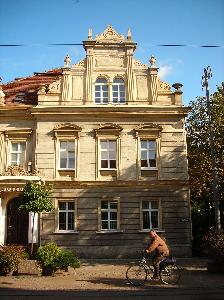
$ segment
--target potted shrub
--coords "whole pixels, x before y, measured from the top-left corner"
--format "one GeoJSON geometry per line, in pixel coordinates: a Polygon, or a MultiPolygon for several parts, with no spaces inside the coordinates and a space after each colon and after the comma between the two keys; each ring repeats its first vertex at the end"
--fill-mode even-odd
{"type": "Polygon", "coordinates": [[[27,258],[29,256],[28,255],[25,250],[22,246],[14,245],[7,245],[5,246],[0,246],[0,275],[4,275],[4,276],[8,275],[12,275],[17,273],[18,271],[18,266],[20,261],[27,258]]]}
{"type": "Polygon", "coordinates": [[[75,256],[73,252],[69,251],[63,250],[57,246],[57,244],[52,242],[45,245],[39,247],[36,253],[36,258],[42,268],[42,275],[46,276],[50,276],[54,274],[56,270],[60,269],[67,270],[69,266],[75,268],[79,267],[80,263],[76,256],[75,256]]]}
{"type": "Polygon", "coordinates": [[[207,255],[210,260],[208,263],[207,268],[209,272],[216,273],[224,273],[224,232],[223,228],[218,230],[212,229],[203,237],[204,244],[203,242],[204,251],[207,255]]]}
{"type": "Polygon", "coordinates": [[[75,269],[80,267],[80,262],[76,255],[71,251],[67,250],[62,250],[61,256],[59,257],[58,266],[61,269],[65,271],[68,271],[68,267],[71,267],[75,269]]]}

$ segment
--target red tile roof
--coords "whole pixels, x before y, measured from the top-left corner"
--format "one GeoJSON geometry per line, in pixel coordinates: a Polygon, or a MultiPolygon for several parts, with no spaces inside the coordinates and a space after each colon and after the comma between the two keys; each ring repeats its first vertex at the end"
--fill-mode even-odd
{"type": "Polygon", "coordinates": [[[30,77],[22,78],[16,78],[11,82],[2,85],[2,89],[5,95],[5,104],[8,106],[19,105],[23,104],[30,105],[38,105],[38,97],[37,93],[41,86],[47,86],[51,83],[58,79],[62,74],[62,69],[58,68],[41,73],[34,73],[34,75],[30,77]]]}

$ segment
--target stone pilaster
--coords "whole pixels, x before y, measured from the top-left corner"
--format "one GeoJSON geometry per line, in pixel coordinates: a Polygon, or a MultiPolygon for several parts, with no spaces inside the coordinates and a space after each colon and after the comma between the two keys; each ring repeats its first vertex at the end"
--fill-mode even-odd
{"type": "Polygon", "coordinates": [[[62,85],[62,105],[63,103],[63,102],[67,102],[71,100],[72,85],[72,81],[70,68],[64,67],[66,68],[63,68],[62,85]]]}
{"type": "Polygon", "coordinates": [[[0,175],[3,171],[4,167],[4,156],[3,156],[5,151],[3,150],[5,150],[4,147],[4,133],[2,132],[0,132],[0,175]]]}
{"type": "Polygon", "coordinates": [[[157,101],[158,97],[158,67],[156,65],[156,60],[154,56],[152,55],[149,61],[150,61],[151,66],[149,68],[149,99],[152,103],[157,101]]]}
{"type": "Polygon", "coordinates": [[[133,64],[133,49],[129,49],[127,52],[127,88],[128,102],[136,101],[135,100],[135,83],[134,79],[133,64]]]}
{"type": "Polygon", "coordinates": [[[86,103],[91,102],[92,100],[92,83],[93,65],[93,49],[89,48],[91,49],[87,49],[86,64],[86,103]]]}

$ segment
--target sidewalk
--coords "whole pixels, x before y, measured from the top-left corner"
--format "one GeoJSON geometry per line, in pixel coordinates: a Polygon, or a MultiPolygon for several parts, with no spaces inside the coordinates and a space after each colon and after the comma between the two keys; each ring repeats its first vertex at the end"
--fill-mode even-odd
{"type": "MultiPolygon", "coordinates": [[[[127,281],[125,275],[128,265],[134,261],[128,260],[85,260],[79,269],[74,270],[70,268],[68,273],[58,272],[54,277],[46,277],[35,275],[28,275],[10,276],[4,277],[0,276],[0,289],[10,291],[10,290],[37,291],[89,291],[110,290],[117,291],[140,290],[145,290],[155,288],[160,288],[167,289],[175,286],[168,286],[161,283],[147,281],[143,287],[132,287],[127,281]]],[[[206,267],[207,260],[200,258],[192,258],[188,259],[178,259],[176,263],[183,268],[180,282],[174,288],[206,288],[211,287],[224,288],[224,274],[208,274],[206,267]]]]}

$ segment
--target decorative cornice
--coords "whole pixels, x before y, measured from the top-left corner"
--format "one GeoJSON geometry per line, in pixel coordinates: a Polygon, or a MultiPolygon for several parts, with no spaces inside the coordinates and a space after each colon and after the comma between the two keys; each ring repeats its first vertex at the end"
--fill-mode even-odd
{"type": "Polygon", "coordinates": [[[154,123],[145,123],[138,125],[134,130],[136,134],[136,139],[139,136],[146,136],[155,137],[155,138],[159,137],[161,132],[163,128],[159,125],[154,123]]]}

